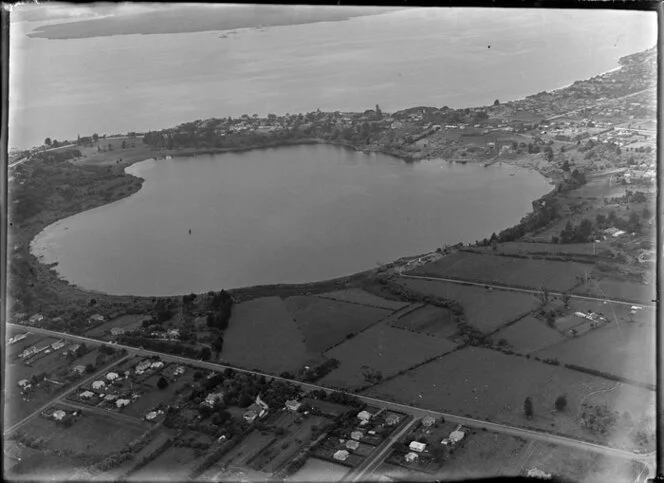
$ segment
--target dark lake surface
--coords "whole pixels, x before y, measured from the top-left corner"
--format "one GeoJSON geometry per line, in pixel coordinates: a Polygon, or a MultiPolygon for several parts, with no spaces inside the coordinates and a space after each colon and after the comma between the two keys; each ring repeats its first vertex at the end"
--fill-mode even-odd
{"type": "Polygon", "coordinates": [[[433,160],[410,164],[386,155],[361,153],[330,145],[305,145],[235,153],[145,161],[131,166],[127,171],[146,180],[141,191],[125,199],[67,218],[48,227],[33,240],[33,252],[46,262],[60,262],[56,268],[62,277],[81,287],[115,294],[170,295],[260,284],[310,282],[351,274],[406,256],[432,251],[445,244],[476,241],[517,223],[531,208],[531,202],[552,189],[547,180],[537,172],[505,165],[486,166],[433,160]]]}

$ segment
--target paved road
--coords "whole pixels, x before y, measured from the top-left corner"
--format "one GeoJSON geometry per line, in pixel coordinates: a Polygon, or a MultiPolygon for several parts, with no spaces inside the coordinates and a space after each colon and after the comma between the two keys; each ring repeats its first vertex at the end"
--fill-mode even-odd
{"type": "MultiPolygon", "coordinates": [[[[648,464],[652,462],[655,452],[643,454],[597,444],[535,430],[522,428],[500,423],[496,423],[417,407],[357,394],[352,395],[369,404],[378,405],[385,408],[408,413],[418,418],[429,416],[436,418],[442,417],[446,420],[475,428],[484,429],[515,436],[543,441],[548,443],[557,444],[582,450],[592,451],[610,456],[642,461],[648,464]]],[[[163,360],[177,362],[206,369],[218,371],[229,368],[236,371],[261,376],[294,384],[309,390],[323,390],[329,392],[346,392],[339,390],[308,383],[283,378],[269,374],[235,367],[223,364],[208,362],[117,344],[111,346],[120,349],[126,349],[128,353],[148,357],[153,355],[158,356],[163,360]]],[[[8,328],[17,328],[29,330],[34,333],[59,337],[64,337],[91,344],[103,344],[101,341],[85,337],[33,327],[25,327],[20,325],[8,323],[8,328]]],[[[97,373],[60,396],[63,397],[82,384],[97,377],[97,373]]],[[[37,411],[41,411],[54,402],[52,400],[37,411]]],[[[24,422],[19,422],[11,430],[24,422]]]]}
{"type": "MultiPolygon", "coordinates": [[[[107,372],[111,368],[129,358],[129,354],[108,365],[104,366],[101,370],[97,371],[88,377],[76,383],[70,388],[41,406],[23,419],[3,431],[6,437],[41,413],[43,411],[55,403],[59,403],[67,396],[76,390],[81,386],[99,377],[103,373],[107,372]]],[[[31,331],[39,333],[40,332],[31,327],[31,331]]],[[[61,335],[67,336],[65,333],[61,335]]]]}
{"type": "MultiPolygon", "coordinates": [[[[459,279],[438,277],[422,276],[400,274],[404,278],[416,279],[432,281],[446,282],[467,285],[482,287],[489,287],[502,290],[512,291],[539,295],[543,291],[535,289],[528,289],[493,283],[484,283],[467,281],[459,279]]],[[[549,295],[553,295],[557,296],[568,295],[573,299],[579,299],[618,304],[643,307],[655,307],[655,303],[647,303],[619,300],[598,297],[570,294],[563,294],[562,292],[548,291],[549,295]]]]}

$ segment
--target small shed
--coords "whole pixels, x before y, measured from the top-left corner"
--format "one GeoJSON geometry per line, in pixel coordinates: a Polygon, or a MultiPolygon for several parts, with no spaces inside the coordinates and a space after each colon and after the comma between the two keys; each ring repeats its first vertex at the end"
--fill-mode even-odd
{"type": "Polygon", "coordinates": [[[405,461],[410,463],[413,462],[418,459],[419,455],[417,453],[413,452],[408,452],[404,457],[405,461]]]}

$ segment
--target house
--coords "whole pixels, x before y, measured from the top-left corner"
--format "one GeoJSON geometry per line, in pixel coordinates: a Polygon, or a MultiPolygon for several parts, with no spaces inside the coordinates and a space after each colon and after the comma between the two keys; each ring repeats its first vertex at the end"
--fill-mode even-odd
{"type": "Polygon", "coordinates": [[[348,451],[344,450],[339,450],[334,453],[333,458],[336,460],[341,461],[345,461],[348,457],[350,453],[348,451]]]}
{"type": "Polygon", "coordinates": [[[41,314],[34,314],[28,319],[30,324],[35,324],[43,321],[44,320],[44,316],[41,314]]]}
{"type": "Polygon", "coordinates": [[[150,421],[154,420],[158,416],[158,412],[156,411],[150,411],[152,412],[148,412],[145,417],[146,420],[150,421]]]}
{"type": "Polygon", "coordinates": [[[65,345],[64,341],[60,340],[50,345],[53,350],[58,350],[65,346],[65,345]]]}
{"type": "Polygon", "coordinates": [[[171,329],[167,331],[167,335],[169,338],[176,339],[180,338],[180,330],[178,329],[171,329]]]}
{"type": "Polygon", "coordinates": [[[111,402],[116,400],[117,398],[118,400],[118,396],[114,394],[108,394],[104,396],[104,401],[111,402]]]}
{"type": "Polygon", "coordinates": [[[89,323],[99,323],[104,321],[104,316],[100,314],[95,314],[89,317],[89,323]]]}
{"type": "Polygon", "coordinates": [[[67,352],[73,354],[77,352],[81,346],[80,344],[73,344],[68,347],[67,352]]]}
{"type": "Polygon", "coordinates": [[[23,333],[10,338],[8,342],[10,345],[20,341],[21,340],[25,339],[27,337],[28,333],[23,333]]]}
{"type": "Polygon", "coordinates": [[[116,336],[121,335],[125,333],[125,328],[115,327],[110,330],[111,335],[116,336]]]}
{"type": "Polygon", "coordinates": [[[152,363],[151,362],[150,368],[153,369],[158,369],[164,366],[164,363],[161,361],[156,361],[152,363]]]}
{"type": "Polygon", "coordinates": [[[244,419],[250,423],[254,421],[257,417],[262,418],[266,416],[269,409],[269,407],[265,402],[261,400],[260,395],[257,395],[256,400],[248,409],[244,414],[244,419]]]}
{"type": "Polygon", "coordinates": [[[94,395],[94,393],[90,391],[85,391],[81,393],[79,395],[81,399],[89,399],[93,397],[94,395]]]}
{"type": "Polygon", "coordinates": [[[115,403],[117,408],[121,408],[129,405],[132,402],[128,399],[118,399],[115,403]]]}
{"type": "Polygon", "coordinates": [[[101,380],[97,380],[92,383],[92,389],[97,390],[99,390],[106,386],[105,382],[101,380]]]}
{"type": "Polygon", "coordinates": [[[18,386],[25,389],[26,388],[30,386],[30,381],[27,379],[23,379],[18,381],[18,386]]]}
{"type": "Polygon", "coordinates": [[[184,373],[185,372],[185,368],[182,366],[177,366],[173,371],[172,375],[174,376],[178,376],[184,373]]]}
{"type": "Polygon", "coordinates": [[[371,419],[372,415],[367,411],[363,410],[357,414],[357,418],[361,420],[362,421],[368,421],[371,419]]]}
{"type": "Polygon", "coordinates": [[[119,376],[117,373],[113,372],[109,372],[106,376],[107,380],[111,381],[116,380],[119,376]]]}
{"type": "Polygon", "coordinates": [[[386,418],[386,424],[390,426],[393,426],[399,423],[400,419],[400,417],[394,413],[390,413],[386,418]]]}
{"type": "Polygon", "coordinates": [[[85,366],[81,365],[77,365],[72,368],[72,372],[79,373],[77,374],[82,374],[85,372],[86,368],[85,366]]]}
{"type": "Polygon", "coordinates": [[[449,441],[454,444],[458,443],[459,442],[465,437],[465,433],[464,432],[459,430],[460,429],[457,429],[449,434],[449,441]]]}
{"type": "Polygon", "coordinates": [[[434,418],[430,416],[427,416],[422,419],[422,425],[426,427],[430,427],[434,425],[436,421],[435,418],[434,418]]]}
{"type": "Polygon", "coordinates": [[[408,452],[404,457],[404,458],[406,462],[411,463],[417,460],[419,456],[417,453],[413,452],[408,452]]]}
{"type": "Polygon", "coordinates": [[[224,395],[223,391],[218,393],[211,393],[207,395],[205,400],[201,403],[201,405],[210,407],[214,407],[214,406],[218,400],[219,401],[223,402],[224,395]]]}
{"type": "Polygon", "coordinates": [[[425,450],[427,444],[416,441],[412,441],[409,445],[409,449],[414,452],[421,453],[425,450]]]}
{"type": "Polygon", "coordinates": [[[360,431],[353,431],[351,434],[351,438],[358,441],[362,439],[363,435],[364,434],[360,431]]]}
{"type": "Polygon", "coordinates": [[[358,441],[354,440],[350,440],[346,441],[346,448],[350,449],[351,450],[355,450],[358,448],[360,443],[358,441]]]}
{"type": "Polygon", "coordinates": [[[19,358],[24,359],[29,357],[37,353],[38,351],[37,347],[34,345],[25,349],[19,354],[19,358]]]}
{"type": "Polygon", "coordinates": [[[291,411],[298,411],[302,404],[299,401],[295,400],[287,400],[285,403],[286,408],[291,411]]]}
{"type": "Polygon", "coordinates": [[[526,472],[527,477],[531,478],[546,479],[552,479],[552,475],[536,468],[531,468],[526,472]]]}
{"type": "Polygon", "coordinates": [[[137,364],[135,368],[135,372],[138,374],[142,373],[150,367],[151,363],[149,360],[144,360],[137,364]]]}
{"type": "Polygon", "coordinates": [[[66,412],[62,410],[57,410],[52,413],[52,418],[57,421],[61,421],[65,418],[66,414],[66,412]]]}

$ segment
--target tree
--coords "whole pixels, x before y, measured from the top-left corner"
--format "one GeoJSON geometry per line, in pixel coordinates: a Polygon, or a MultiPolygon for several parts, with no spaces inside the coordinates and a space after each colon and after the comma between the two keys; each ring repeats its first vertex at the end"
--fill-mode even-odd
{"type": "Polygon", "coordinates": [[[534,412],[533,405],[532,401],[530,397],[526,397],[524,401],[524,413],[527,418],[531,418],[533,416],[534,412]]]}
{"type": "Polygon", "coordinates": [[[50,146],[52,145],[52,141],[50,137],[46,137],[48,138],[45,138],[44,143],[45,145],[50,146]]]}
{"type": "Polygon", "coordinates": [[[122,149],[125,149],[126,147],[126,142],[124,139],[122,142],[122,146],[121,144],[122,149]]]}
{"type": "Polygon", "coordinates": [[[596,224],[598,227],[602,227],[606,226],[607,220],[606,216],[602,214],[597,214],[595,220],[596,224]]]}
{"type": "Polygon", "coordinates": [[[565,292],[562,296],[562,301],[566,309],[569,308],[569,304],[570,300],[571,297],[569,293],[565,292]]]}
{"type": "Polygon", "coordinates": [[[95,143],[96,142],[97,142],[99,138],[99,135],[96,133],[95,132],[92,136],[92,137],[95,143]]]}
{"type": "Polygon", "coordinates": [[[212,347],[217,356],[217,358],[222,349],[223,345],[223,338],[221,335],[216,337],[212,343],[212,347]]]}
{"type": "Polygon", "coordinates": [[[162,390],[166,388],[169,384],[167,379],[163,376],[161,376],[158,381],[157,383],[157,387],[162,390]]]}
{"type": "Polygon", "coordinates": [[[211,351],[209,347],[204,347],[200,352],[200,359],[204,360],[202,361],[207,361],[210,359],[211,355],[211,351]]]}
{"type": "Polygon", "coordinates": [[[113,150],[112,145],[110,142],[108,145],[108,151],[112,151],[113,150]]]}
{"type": "Polygon", "coordinates": [[[91,373],[95,371],[95,366],[92,364],[87,364],[85,369],[87,373],[91,373]]]}
{"type": "Polygon", "coordinates": [[[567,405],[567,402],[566,395],[560,395],[555,401],[555,409],[560,412],[564,411],[567,405]]]}
{"type": "Polygon", "coordinates": [[[499,99],[495,99],[494,104],[493,102],[493,106],[499,106],[500,104],[500,103],[499,99]]]}
{"type": "Polygon", "coordinates": [[[650,219],[652,215],[650,211],[647,207],[644,207],[643,211],[642,209],[641,217],[646,220],[650,219]]]}

